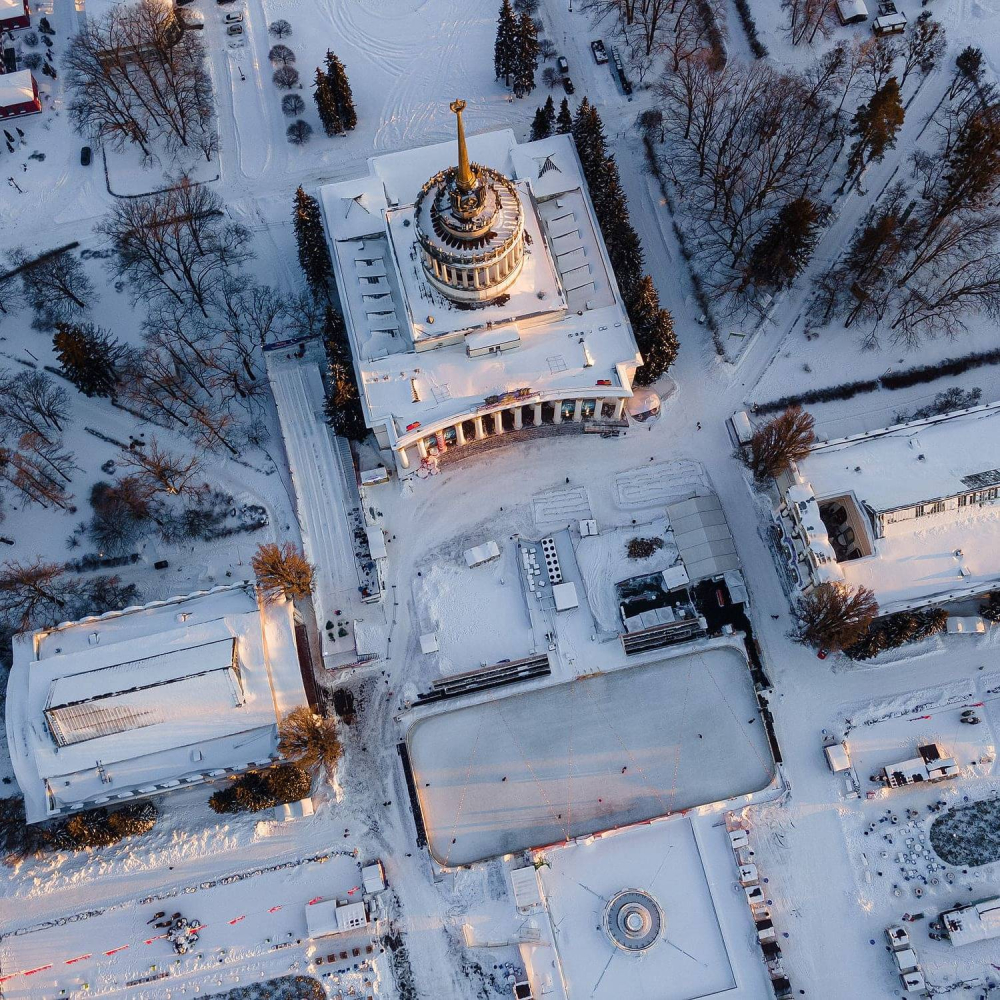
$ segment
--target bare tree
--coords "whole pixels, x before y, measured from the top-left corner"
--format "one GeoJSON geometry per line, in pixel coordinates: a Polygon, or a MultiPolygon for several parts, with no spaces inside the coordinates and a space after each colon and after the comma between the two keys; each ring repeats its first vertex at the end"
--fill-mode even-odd
{"type": "Polygon", "coordinates": [[[817,648],[838,651],[851,646],[864,637],[878,613],[878,606],[874,593],[864,586],[851,587],[845,584],[825,583],[815,588],[807,595],[798,600],[793,610],[797,625],[792,635],[797,642],[817,648]]]}
{"type": "Polygon", "coordinates": [[[205,63],[205,51],[197,33],[184,30],[172,8],[153,0],[138,0],[134,3],[114,5],[102,18],[90,19],[72,41],[66,59],[69,71],[70,113],[79,131],[96,136],[115,149],[135,142],[149,159],[152,155],[152,144],[163,139],[169,148],[179,146],[211,149],[215,140],[206,140],[205,133],[216,131],[211,86],[205,63]]]}
{"type": "Polygon", "coordinates": [[[330,777],[334,774],[342,752],[342,748],[334,719],[314,713],[306,706],[301,706],[288,713],[279,723],[279,741],[278,750],[282,757],[295,763],[306,770],[315,773],[322,767],[330,777]]]}
{"type": "Polygon", "coordinates": [[[123,452],[119,463],[122,467],[134,470],[134,475],[147,489],[173,496],[198,495],[206,488],[206,484],[195,482],[203,471],[202,462],[195,456],[184,456],[164,450],[154,436],[145,447],[123,452]]]}
{"type": "Polygon", "coordinates": [[[115,255],[114,271],[131,282],[135,298],[170,299],[183,306],[191,298],[206,317],[212,287],[224,272],[234,270],[252,257],[248,231],[241,225],[225,222],[220,198],[206,186],[192,182],[185,176],[165,191],[132,199],[119,199],[96,230],[110,239],[115,255]]]}
{"type": "Polygon", "coordinates": [[[16,631],[22,631],[47,624],[53,624],[58,618],[75,590],[75,586],[64,578],[63,568],[55,563],[46,563],[40,557],[27,562],[9,561],[0,565],[0,619],[16,631]]]}
{"type": "Polygon", "coordinates": [[[268,543],[260,545],[252,559],[252,565],[261,591],[265,600],[272,601],[282,594],[289,599],[306,598],[312,593],[314,584],[313,577],[314,570],[297,547],[292,542],[278,543],[268,543]]]}
{"type": "Polygon", "coordinates": [[[798,406],[792,406],[754,432],[745,461],[759,482],[776,477],[790,468],[792,463],[805,457],[809,452],[815,440],[813,417],[798,406]]]}
{"type": "Polygon", "coordinates": [[[19,434],[27,432],[34,433],[49,444],[56,444],[60,437],[68,412],[68,393],[49,376],[35,370],[26,370],[11,376],[6,370],[0,370],[0,396],[4,404],[0,409],[0,425],[19,434]]]}
{"type": "Polygon", "coordinates": [[[804,41],[811,45],[819,32],[827,38],[835,28],[837,21],[835,0],[782,0],[782,8],[788,12],[789,19],[788,32],[789,38],[793,45],[797,45],[804,41]]]}
{"type": "Polygon", "coordinates": [[[23,298],[35,313],[34,327],[41,329],[53,328],[58,322],[66,322],[86,311],[95,297],[95,290],[78,258],[69,250],[45,254],[33,260],[19,247],[7,255],[13,269],[19,267],[23,298]]]}
{"type": "Polygon", "coordinates": [[[924,10],[916,19],[911,29],[907,33],[902,49],[903,68],[900,78],[900,88],[904,85],[907,78],[914,69],[919,69],[922,76],[926,76],[938,64],[946,49],[946,34],[942,25],[931,18],[931,11],[924,10]]]}
{"type": "Polygon", "coordinates": [[[35,441],[41,449],[49,454],[48,458],[38,452],[13,450],[0,447],[0,478],[19,492],[28,501],[43,507],[54,506],[66,510],[72,498],[65,487],[68,479],[52,469],[72,468],[72,456],[58,450],[57,446],[48,444],[36,435],[24,435],[21,440],[35,441]]]}

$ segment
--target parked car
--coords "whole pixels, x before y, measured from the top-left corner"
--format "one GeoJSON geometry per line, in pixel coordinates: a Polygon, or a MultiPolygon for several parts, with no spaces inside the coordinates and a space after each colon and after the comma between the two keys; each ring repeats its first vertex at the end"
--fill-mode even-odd
{"type": "Polygon", "coordinates": [[[563,75],[568,75],[568,59],[564,56],[559,56],[557,59],[556,66],[559,73],[563,75]]]}
{"type": "Polygon", "coordinates": [[[82,166],[90,166],[92,159],[92,149],[88,146],[82,146],[80,157],[80,162],[82,166]]]}
{"type": "Polygon", "coordinates": [[[243,18],[242,12],[230,12],[226,14],[224,19],[226,23],[235,23],[242,22],[243,18]]]}
{"type": "Polygon", "coordinates": [[[608,55],[602,39],[598,39],[591,42],[591,47],[595,60],[599,64],[604,64],[608,62],[608,55]]]}
{"type": "Polygon", "coordinates": [[[575,89],[574,85],[572,81],[569,76],[563,76],[562,82],[564,89],[567,95],[571,95],[574,93],[575,89]]]}
{"type": "Polygon", "coordinates": [[[217,4],[222,5],[236,2],[236,0],[216,0],[217,4]]]}
{"type": "Polygon", "coordinates": [[[226,32],[230,35],[241,35],[243,32],[243,27],[239,24],[229,24],[226,32]]]}

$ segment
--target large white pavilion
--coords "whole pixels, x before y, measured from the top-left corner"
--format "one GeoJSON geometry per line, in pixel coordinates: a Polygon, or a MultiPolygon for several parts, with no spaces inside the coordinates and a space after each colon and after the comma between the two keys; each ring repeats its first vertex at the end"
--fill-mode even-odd
{"type": "Polygon", "coordinates": [[[465,102],[455,101],[459,140],[369,159],[369,174],[323,187],[320,194],[346,326],[349,333],[366,421],[383,449],[391,450],[399,467],[495,435],[573,421],[621,423],[640,356],[609,261],[572,139],[564,134],[519,145],[510,129],[465,138],[462,118],[465,102]]]}
{"type": "Polygon", "coordinates": [[[295,642],[292,604],[285,602],[258,607],[253,584],[245,583],[112,612],[16,636],[6,701],[6,732],[15,775],[24,797],[27,822],[32,823],[96,806],[108,806],[155,795],[274,763],[278,758],[278,721],[306,701],[295,642]]]}

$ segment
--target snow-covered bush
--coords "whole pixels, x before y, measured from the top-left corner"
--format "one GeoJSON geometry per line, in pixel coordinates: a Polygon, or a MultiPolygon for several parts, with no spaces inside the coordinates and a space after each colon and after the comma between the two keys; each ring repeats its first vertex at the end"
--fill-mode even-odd
{"type": "Polygon", "coordinates": [[[948,613],[942,609],[934,609],[888,615],[873,622],[864,636],[858,641],[843,651],[854,660],[864,660],[872,658],[885,650],[896,648],[910,642],[915,642],[944,631],[947,625],[948,613]]]}
{"type": "Polygon", "coordinates": [[[264,770],[250,771],[231,780],[229,784],[212,795],[208,803],[214,811],[221,814],[256,812],[282,804],[297,801],[307,796],[311,789],[311,779],[308,773],[296,765],[284,765],[264,770]]]}

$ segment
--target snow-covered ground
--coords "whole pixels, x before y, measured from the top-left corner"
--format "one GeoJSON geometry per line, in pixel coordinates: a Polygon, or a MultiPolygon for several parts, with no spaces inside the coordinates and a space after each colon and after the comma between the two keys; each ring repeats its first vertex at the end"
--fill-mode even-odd
{"type": "MultiPolygon", "coordinates": [[[[515,913],[503,860],[440,874],[418,848],[396,746],[402,736],[394,715],[434,678],[529,653],[551,625],[530,622],[517,584],[514,535],[531,538],[592,515],[606,535],[581,541],[578,557],[588,590],[606,599],[622,569],[604,542],[652,532],[668,502],[701,465],[720,497],[747,577],[755,632],[774,691],[771,702],[789,795],[743,809],[794,990],[824,1000],[889,1000],[899,989],[881,939],[883,928],[901,916],[1000,893],[1000,865],[932,871],[922,851],[931,805],[992,796],[998,635],[940,636],[859,667],[834,656],[823,661],[788,639],[788,601],[766,537],[767,511],[734,458],[724,419],[751,403],[994,346],[995,330],[981,322],[959,340],[861,351],[854,333],[830,328],[808,340],[799,319],[805,286],[792,291],[732,364],[719,359],[698,311],[661,194],[646,173],[633,118],[652,98],[643,91],[630,103],[589,53],[590,38],[610,35],[579,8],[545,0],[539,10],[545,35],[568,57],[578,98],[586,94],[599,106],[661,300],[672,311],[682,347],[660,419],[631,427],[621,440],[577,436],[527,440],[447,466],[432,478],[395,481],[363,491],[390,542],[385,605],[370,611],[387,653],[371,668],[319,679],[322,689],[346,686],[355,697],[356,721],[342,727],[346,752],[336,788],[319,788],[316,816],[286,824],[210,813],[204,788],[163,799],[160,823],[147,837],[102,851],[54,855],[11,868],[3,882],[2,975],[54,965],[26,980],[3,983],[5,995],[30,997],[104,992],[129,997],[210,994],[293,970],[324,976],[302,931],[302,907],[314,896],[350,890],[339,878],[357,863],[338,854],[325,864],[303,860],[342,850],[385,860],[393,949],[370,970],[338,971],[322,980],[328,996],[509,998],[506,964],[518,965],[522,917],[515,913]],[[855,798],[822,760],[822,730],[845,732],[864,794],[870,772],[932,738],[954,751],[964,774],[942,785],[855,798]],[[184,979],[126,986],[132,979],[169,970],[172,959],[140,936],[151,913],[179,909],[206,922],[203,965],[183,966],[184,979]],[[492,537],[502,546],[502,561],[468,571],[461,550],[492,537]],[[55,962],[116,947],[131,946],[81,970],[55,962]],[[986,701],[979,728],[956,722],[964,705],[986,701]],[[423,657],[418,636],[437,631],[441,653],[423,657]],[[217,880],[249,870],[262,874],[225,884],[217,880]],[[294,947],[272,950],[291,931],[294,947]]],[[[495,1],[247,0],[237,9],[200,0],[219,114],[218,190],[230,217],[250,227],[258,257],[248,270],[286,292],[300,288],[290,216],[293,188],[363,174],[367,157],[450,138],[449,100],[465,97],[470,130],[512,127],[520,139],[545,92],[514,102],[491,75],[495,1]],[[313,139],[303,147],[290,146],[269,60],[268,22],[287,17],[313,139]],[[359,127],[347,137],[322,136],[311,98],[310,77],[329,47],[345,62],[359,113],[359,127]],[[244,10],[244,46],[228,47],[221,18],[232,9],[244,10]]],[[[143,312],[109,281],[93,226],[112,204],[101,156],[82,166],[60,78],[38,77],[46,113],[20,121],[26,142],[0,160],[15,183],[0,188],[0,248],[39,253],[76,240],[100,295],[89,318],[136,344],[143,312]]],[[[299,539],[284,451],[268,404],[269,441],[236,459],[212,457],[211,480],[236,499],[265,506],[270,524],[254,534],[191,547],[140,542],[140,562],[116,571],[148,600],[241,578],[257,541],[299,539]]],[[[694,820],[720,927],[693,936],[699,954],[719,955],[720,936],[742,993],[757,1000],[769,996],[756,945],[732,864],[715,815],[694,820]]],[[[66,441],[79,466],[71,486],[79,504],[119,449],[135,435],[187,450],[187,439],[73,392],[66,441]]],[[[951,385],[983,387],[985,401],[1000,398],[999,369],[986,367],[935,383],[816,407],[820,429],[829,437],[881,425],[951,385]]],[[[898,149],[865,177],[865,194],[846,195],[820,248],[820,264],[835,258],[861,213],[913,150],[924,116],[947,83],[944,69],[928,77],[910,108],[898,149]]],[[[1000,960],[1000,947],[989,943],[956,949],[926,937],[926,918],[909,926],[929,980],[943,990],[973,980],[984,994],[1000,960]]],[[[79,517],[12,503],[0,530],[14,541],[3,557],[67,559],[65,541],[79,517]]],[[[582,607],[564,617],[555,637],[552,683],[616,665],[620,644],[598,642],[594,619],[582,607]]],[[[947,66],[965,43],[983,46],[991,74],[1000,68],[996,11],[980,0],[936,0],[931,9],[950,32],[947,66]]],[[[16,314],[0,317],[0,356],[6,366],[53,363],[48,338],[16,314]]],[[[783,37],[780,4],[750,1],[774,61],[800,67],[833,41],[794,50],[783,37]]],[[[56,66],[86,11],[86,0],[40,0],[32,9],[54,23],[56,66]]],[[[680,829],[673,820],[642,830],[634,858],[667,858],[680,829]]],[[[112,183],[142,191],[133,163],[111,164],[112,183]]],[[[719,753],[705,766],[724,771],[728,754],[749,756],[745,742],[730,751],[703,730],[719,753]]],[[[724,711],[711,684],[697,700],[707,719],[724,711]]],[[[731,54],[746,53],[733,6],[728,4],[731,54]]],[[[609,628],[616,608],[590,600],[601,625],[609,628]]],[[[667,929],[685,919],[667,899],[667,929]]],[[[838,28],[835,38],[869,30],[838,28]]]]}

